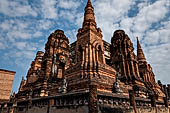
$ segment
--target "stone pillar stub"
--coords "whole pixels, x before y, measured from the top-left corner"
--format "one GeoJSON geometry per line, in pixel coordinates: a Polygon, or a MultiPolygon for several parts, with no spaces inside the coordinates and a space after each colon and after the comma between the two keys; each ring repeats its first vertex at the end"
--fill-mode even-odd
{"type": "Polygon", "coordinates": [[[168,107],[169,105],[167,95],[165,98],[164,96],[164,101],[165,107],[168,107]]]}
{"type": "Polygon", "coordinates": [[[151,95],[151,105],[152,107],[156,107],[156,100],[155,95],[151,95]]]}
{"type": "Polygon", "coordinates": [[[137,113],[136,104],[134,91],[133,90],[129,90],[129,95],[130,101],[130,105],[133,106],[134,110],[135,113],[137,113]]]}
{"type": "Polygon", "coordinates": [[[89,113],[98,113],[98,109],[97,100],[97,85],[89,85],[89,113]]]}

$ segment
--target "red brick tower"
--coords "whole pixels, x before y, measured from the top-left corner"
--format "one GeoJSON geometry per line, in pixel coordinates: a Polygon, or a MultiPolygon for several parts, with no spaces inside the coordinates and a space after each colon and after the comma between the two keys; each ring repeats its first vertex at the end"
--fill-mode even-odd
{"type": "Polygon", "coordinates": [[[67,70],[66,76],[69,82],[69,90],[75,90],[84,89],[88,88],[88,85],[92,83],[97,84],[101,84],[99,85],[98,86],[98,90],[108,90],[112,91],[113,82],[115,78],[115,70],[109,66],[107,65],[106,65],[104,53],[104,48],[102,38],[102,33],[100,28],[97,28],[96,22],[95,21],[94,10],[90,0],[88,0],[86,7],[85,6],[84,21],[82,26],[83,27],[78,30],[76,46],[76,63],[74,67],[74,72],[72,68],[72,73],[69,73],[69,70],[71,70],[71,68],[67,70]]]}
{"type": "Polygon", "coordinates": [[[45,48],[45,52],[42,63],[42,70],[41,74],[42,78],[44,78],[48,80],[51,79],[51,80],[57,78],[63,78],[63,71],[67,68],[69,64],[69,59],[68,61],[69,55],[69,41],[67,37],[65,36],[63,31],[61,30],[57,30],[49,36],[48,41],[46,44],[45,48]]]}
{"type": "Polygon", "coordinates": [[[115,31],[113,36],[111,40],[111,63],[114,68],[118,71],[120,80],[126,84],[130,84],[128,85],[133,86],[133,89],[137,92],[135,92],[137,96],[140,96],[145,97],[145,95],[146,89],[142,80],[139,74],[138,64],[137,57],[134,53],[134,50],[133,45],[130,39],[126,33],[122,30],[119,30],[115,31]]]}
{"type": "Polygon", "coordinates": [[[34,60],[35,61],[32,61],[30,69],[28,70],[27,77],[26,76],[27,80],[26,84],[33,83],[34,82],[39,78],[40,74],[42,59],[42,58],[44,55],[45,54],[41,51],[38,51],[34,60]]]}
{"type": "Polygon", "coordinates": [[[133,45],[129,37],[125,33],[123,30],[118,30],[116,31],[115,32],[113,38],[112,36],[111,45],[111,63],[115,69],[119,72],[120,72],[121,75],[123,75],[123,79],[126,81],[130,81],[129,82],[133,80],[134,79],[140,80],[139,72],[138,71],[137,58],[133,51],[134,51],[133,45]]]}

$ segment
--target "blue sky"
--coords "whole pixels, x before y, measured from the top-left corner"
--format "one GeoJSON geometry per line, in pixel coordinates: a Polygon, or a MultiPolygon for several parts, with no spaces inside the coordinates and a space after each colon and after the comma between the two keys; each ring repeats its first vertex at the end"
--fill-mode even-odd
{"type": "MultiPolygon", "coordinates": [[[[64,30],[67,37],[69,37],[70,43],[76,40],[77,29],[81,27],[83,19],[84,10],[87,0],[0,0],[0,64],[0,68],[5,69],[16,71],[16,73],[13,87],[12,91],[17,91],[21,80],[22,76],[26,76],[27,71],[38,50],[44,51],[45,44],[49,35],[56,29],[60,29],[64,30]]],[[[94,8],[97,25],[102,29],[103,35],[103,39],[109,42],[113,34],[116,29],[123,29],[128,34],[136,49],[136,37],[138,36],[145,53],[146,58],[153,68],[154,74],[155,72],[156,79],[160,79],[164,83],[170,83],[170,0],[92,0],[94,8]]]]}

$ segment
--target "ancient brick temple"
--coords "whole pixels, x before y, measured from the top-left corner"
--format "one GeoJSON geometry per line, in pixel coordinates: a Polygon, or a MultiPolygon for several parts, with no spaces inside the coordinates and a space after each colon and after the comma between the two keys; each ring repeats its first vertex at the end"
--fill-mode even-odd
{"type": "Polygon", "coordinates": [[[77,40],[73,43],[69,45],[69,40],[62,30],[57,30],[48,37],[48,40],[45,46],[45,52],[38,51],[35,58],[32,62],[31,66],[27,73],[26,80],[22,79],[18,93],[11,95],[11,99],[5,108],[3,105],[1,108],[1,112],[22,113],[94,113],[149,113],[169,113],[168,104],[168,95],[164,87],[156,82],[154,73],[150,64],[148,64],[139,41],[137,37],[137,54],[135,56],[133,44],[127,34],[122,30],[116,30],[111,39],[111,44],[103,40],[102,30],[98,28],[95,20],[94,11],[91,1],[89,0],[85,8],[84,19],[82,26],[78,31],[77,36],[77,40]]]}

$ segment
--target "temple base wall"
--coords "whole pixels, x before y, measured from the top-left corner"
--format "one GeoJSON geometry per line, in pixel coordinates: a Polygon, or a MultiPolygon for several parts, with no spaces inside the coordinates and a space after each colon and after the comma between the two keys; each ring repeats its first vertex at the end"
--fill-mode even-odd
{"type": "MultiPolygon", "coordinates": [[[[87,113],[89,112],[88,107],[89,106],[76,106],[60,107],[60,108],[53,106],[50,107],[46,106],[41,106],[43,107],[38,107],[24,108],[20,109],[16,108],[12,110],[11,108],[9,112],[10,113],[87,113]]],[[[6,109],[2,110],[0,110],[0,113],[6,113],[9,111],[6,109]]]]}
{"type": "MultiPolygon", "coordinates": [[[[7,109],[0,110],[0,113],[8,113],[6,112],[13,113],[90,113],[89,110],[89,109],[88,105],[78,106],[80,105],[76,106],[77,105],[73,106],[69,106],[59,107],[53,106],[47,107],[49,106],[34,107],[18,109],[19,108],[12,108],[7,110],[7,109]]],[[[137,112],[135,112],[132,106],[126,107],[113,106],[99,105],[98,108],[98,113],[170,113],[169,110],[169,108],[165,107],[155,107],[157,108],[151,107],[146,107],[142,106],[140,108],[139,106],[136,108],[137,112]]]]}
{"type": "MultiPolygon", "coordinates": [[[[115,107],[103,106],[99,106],[98,113],[135,113],[134,109],[132,108],[134,107],[115,107]]],[[[169,108],[163,107],[159,107],[155,108],[151,107],[137,107],[137,113],[170,113],[169,110],[169,108]]]]}
{"type": "Polygon", "coordinates": [[[51,107],[50,109],[50,113],[88,113],[88,106],[74,106],[72,107],[68,107],[57,109],[55,107],[51,107]]]}

